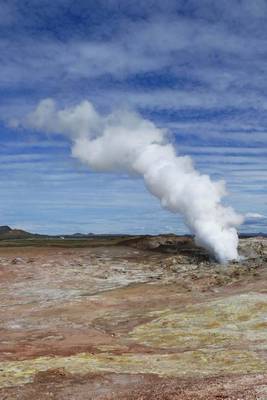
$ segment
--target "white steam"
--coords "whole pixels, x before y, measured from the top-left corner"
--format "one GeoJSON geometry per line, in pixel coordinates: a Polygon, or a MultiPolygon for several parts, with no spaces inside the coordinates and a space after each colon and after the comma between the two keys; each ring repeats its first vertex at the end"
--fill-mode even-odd
{"type": "Polygon", "coordinates": [[[186,156],[178,157],[172,144],[168,143],[166,132],[158,128],[151,122],[132,112],[116,112],[106,116],[100,115],[89,101],[84,101],[75,107],[58,110],[53,100],[47,99],[40,102],[35,111],[29,115],[23,125],[53,133],[61,133],[70,137],[73,143],[72,155],[80,160],[96,171],[105,171],[118,170],[141,175],[148,190],[160,200],[162,206],[174,213],[180,213],[184,217],[184,221],[195,237],[196,243],[207,249],[220,262],[225,263],[230,260],[239,258],[237,250],[238,238],[236,227],[242,223],[243,218],[230,207],[225,207],[220,203],[222,198],[226,193],[224,181],[212,182],[209,176],[200,174],[194,167],[191,159],[186,156]]]}

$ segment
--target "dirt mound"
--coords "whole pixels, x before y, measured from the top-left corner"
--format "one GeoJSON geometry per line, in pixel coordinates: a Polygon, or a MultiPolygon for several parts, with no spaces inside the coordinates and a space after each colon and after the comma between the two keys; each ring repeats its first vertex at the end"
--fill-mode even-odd
{"type": "Polygon", "coordinates": [[[160,252],[164,254],[168,254],[173,255],[184,257],[189,257],[193,260],[203,261],[207,261],[211,258],[208,253],[205,249],[199,247],[194,243],[194,239],[190,236],[162,235],[156,236],[149,236],[133,238],[125,241],[123,244],[138,249],[146,251],[147,250],[160,252]]]}

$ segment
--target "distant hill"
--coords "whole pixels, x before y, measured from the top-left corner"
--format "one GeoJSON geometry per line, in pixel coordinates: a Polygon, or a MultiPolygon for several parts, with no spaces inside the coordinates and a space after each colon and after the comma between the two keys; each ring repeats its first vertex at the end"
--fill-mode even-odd
{"type": "Polygon", "coordinates": [[[8,226],[0,226],[0,239],[21,239],[26,238],[37,237],[41,235],[36,235],[20,229],[13,229],[8,226]]]}
{"type": "Polygon", "coordinates": [[[0,227],[0,240],[17,239],[29,239],[48,238],[46,239],[53,238],[64,238],[75,239],[92,237],[96,236],[92,233],[85,234],[79,233],[63,235],[47,235],[32,233],[26,231],[21,229],[14,229],[9,226],[5,225],[1,226],[0,227]]]}
{"type": "Polygon", "coordinates": [[[11,231],[13,230],[8,226],[4,225],[6,226],[0,226],[0,234],[5,234],[10,232],[11,231]]]}
{"type": "MultiPolygon", "coordinates": [[[[0,226],[0,240],[17,239],[36,239],[40,238],[53,239],[63,239],[61,238],[70,239],[82,239],[98,237],[97,238],[123,237],[129,237],[129,244],[133,245],[136,239],[138,243],[138,246],[142,246],[140,239],[142,236],[145,245],[146,240],[148,240],[151,246],[158,247],[159,243],[155,244],[153,240],[155,240],[158,235],[140,235],[114,234],[98,234],[90,233],[84,234],[80,233],[57,235],[49,235],[37,234],[31,233],[21,229],[13,229],[7,225],[2,225],[4,226],[0,226]]],[[[238,237],[242,238],[255,237],[259,236],[263,237],[267,237],[267,234],[263,233],[240,233],[238,237]]],[[[168,238],[173,237],[189,238],[192,236],[190,235],[182,235],[168,234],[159,235],[161,240],[168,241],[168,238]]]]}
{"type": "Polygon", "coordinates": [[[241,233],[239,234],[239,238],[243,238],[258,237],[267,237],[267,234],[262,232],[253,233],[247,232],[249,233],[241,233]]]}

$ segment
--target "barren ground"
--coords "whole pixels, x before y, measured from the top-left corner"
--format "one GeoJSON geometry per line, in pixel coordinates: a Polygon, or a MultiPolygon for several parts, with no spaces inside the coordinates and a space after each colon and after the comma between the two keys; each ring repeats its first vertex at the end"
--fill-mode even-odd
{"type": "Polygon", "coordinates": [[[119,243],[97,240],[88,242],[81,247],[69,246],[67,241],[62,241],[62,246],[25,246],[2,243],[0,247],[0,400],[27,399],[87,400],[130,399],[148,400],[159,399],[241,399],[267,400],[267,238],[249,238],[240,240],[240,251],[245,257],[241,263],[222,266],[210,260],[204,252],[193,245],[191,239],[172,236],[150,238],[128,238],[119,243]]]}

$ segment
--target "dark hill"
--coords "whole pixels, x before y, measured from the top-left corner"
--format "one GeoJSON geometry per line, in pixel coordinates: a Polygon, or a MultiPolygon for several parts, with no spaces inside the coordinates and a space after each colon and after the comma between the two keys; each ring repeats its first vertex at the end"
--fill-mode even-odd
{"type": "Polygon", "coordinates": [[[0,239],[19,239],[35,237],[36,235],[30,233],[20,229],[13,229],[8,226],[0,226],[0,239]]]}
{"type": "Polygon", "coordinates": [[[0,235],[3,234],[5,234],[13,230],[8,226],[4,225],[5,226],[0,226],[0,235]]]}

